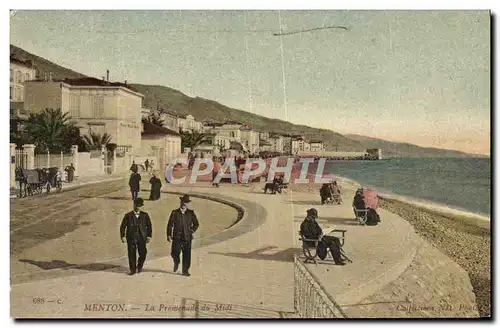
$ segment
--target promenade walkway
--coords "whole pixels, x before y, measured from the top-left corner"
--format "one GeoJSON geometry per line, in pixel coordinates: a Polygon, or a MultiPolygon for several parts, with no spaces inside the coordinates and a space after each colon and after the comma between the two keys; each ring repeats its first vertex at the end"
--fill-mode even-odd
{"type": "MultiPolygon", "coordinates": [[[[129,176],[130,173],[122,172],[118,173],[109,175],[105,174],[94,176],[80,177],[76,177],[73,182],[69,183],[63,180],[63,187],[62,185],[63,190],[71,190],[83,186],[102,182],[119,180],[129,176]]],[[[10,198],[17,198],[19,194],[19,189],[11,188],[10,191],[10,198]]],[[[50,192],[54,193],[56,192],[53,188],[50,192]]]]}
{"type": "MultiPolygon", "coordinates": [[[[253,203],[240,222],[217,236],[203,240],[195,240],[190,278],[172,273],[172,262],[170,257],[147,260],[144,272],[131,277],[115,270],[95,272],[21,284],[12,286],[11,299],[12,317],[90,317],[94,318],[117,317],[167,317],[276,318],[294,316],[294,255],[302,253],[297,231],[309,207],[316,207],[319,212],[319,222],[325,232],[334,228],[344,228],[348,230],[345,250],[354,262],[345,266],[322,264],[307,266],[329,295],[345,310],[375,293],[385,285],[396,279],[411,263],[418,248],[422,241],[407,222],[394,214],[381,210],[382,225],[372,227],[357,226],[354,220],[350,203],[354,189],[344,188],[345,197],[343,205],[320,205],[316,194],[292,192],[281,195],[262,194],[262,184],[247,186],[223,184],[218,188],[212,188],[206,183],[199,183],[194,186],[164,186],[163,192],[185,192],[212,196],[246,204],[253,203]],[[36,302],[37,298],[43,298],[45,303],[36,302]],[[193,307],[194,303],[199,306],[196,312],[193,307]]],[[[166,248],[171,246],[165,241],[157,238],[153,243],[164,243],[166,248]]],[[[204,213],[197,213],[202,225],[204,213]]],[[[356,317],[356,311],[349,311],[350,316],[356,317]]],[[[124,258],[122,266],[127,268],[127,262],[124,258]]],[[[176,197],[165,193],[165,197],[176,197]]]]}

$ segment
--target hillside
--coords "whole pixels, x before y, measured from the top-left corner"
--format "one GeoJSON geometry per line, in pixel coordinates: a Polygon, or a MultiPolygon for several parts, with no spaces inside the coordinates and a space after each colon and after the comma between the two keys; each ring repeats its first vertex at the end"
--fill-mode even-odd
{"type": "Polygon", "coordinates": [[[231,121],[237,121],[250,126],[256,130],[266,132],[273,132],[285,134],[299,134],[311,138],[323,140],[327,148],[331,149],[337,147],[340,149],[363,151],[365,148],[357,142],[349,139],[340,134],[327,130],[319,129],[306,126],[293,124],[289,122],[264,117],[240,110],[228,107],[217,102],[199,97],[192,98],[176,90],[162,86],[155,86],[136,84],[130,84],[140,92],[145,95],[143,105],[147,107],[155,108],[159,102],[162,108],[166,108],[178,114],[191,114],[198,120],[231,121]]]}
{"type": "MultiPolygon", "coordinates": [[[[314,128],[302,125],[298,125],[280,120],[268,118],[240,110],[228,107],[215,101],[198,97],[192,98],[177,90],[168,87],[156,85],[130,84],[145,96],[143,106],[156,109],[158,102],[161,107],[182,115],[191,114],[198,120],[231,121],[236,121],[246,124],[259,131],[303,135],[309,138],[322,140],[328,150],[362,151],[368,148],[382,148],[384,156],[427,157],[455,157],[476,156],[457,151],[432,148],[426,148],[406,143],[392,142],[353,134],[345,136],[329,130],[314,128]]],[[[31,60],[37,68],[39,77],[43,77],[44,73],[52,72],[54,79],[76,78],[87,77],[85,75],[58,65],[48,60],[30,53],[14,45],[10,45],[10,54],[21,60],[31,60]]]]}
{"type": "Polygon", "coordinates": [[[428,147],[422,147],[407,143],[395,142],[353,134],[347,134],[346,137],[359,142],[367,148],[379,148],[383,150],[383,156],[387,157],[488,157],[474,154],[470,154],[458,151],[428,147]]]}
{"type": "Polygon", "coordinates": [[[43,58],[30,53],[20,48],[10,44],[10,54],[16,58],[24,61],[31,60],[37,69],[38,78],[43,78],[44,73],[48,73],[52,72],[53,76],[53,79],[78,78],[86,77],[85,75],[66,68],[58,65],[50,61],[43,58]]]}

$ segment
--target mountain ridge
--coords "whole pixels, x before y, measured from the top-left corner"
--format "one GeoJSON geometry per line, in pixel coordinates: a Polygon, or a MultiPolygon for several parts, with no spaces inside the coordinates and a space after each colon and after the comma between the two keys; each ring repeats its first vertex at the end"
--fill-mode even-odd
{"type": "MultiPolygon", "coordinates": [[[[214,100],[197,97],[190,97],[178,90],[166,86],[131,83],[130,85],[144,95],[143,106],[151,108],[161,107],[182,115],[192,114],[197,120],[232,121],[237,121],[250,126],[257,131],[302,135],[308,138],[318,139],[324,142],[326,149],[334,149],[348,151],[363,151],[368,148],[381,148],[384,155],[392,156],[435,157],[466,157],[481,156],[474,154],[468,154],[460,151],[443,149],[422,147],[411,144],[395,142],[353,134],[344,135],[330,130],[295,124],[282,120],[265,117],[242,110],[229,107],[214,100]],[[401,145],[406,145],[407,151],[403,150],[401,145]],[[409,148],[414,152],[408,151],[409,148]]],[[[49,60],[31,53],[21,48],[10,44],[10,54],[18,59],[25,60],[31,60],[37,68],[39,78],[45,73],[52,73],[53,79],[80,78],[89,76],[61,66],[49,60]]]]}
{"type": "Polygon", "coordinates": [[[456,150],[436,148],[434,147],[425,147],[405,142],[390,141],[382,139],[355,134],[346,134],[345,136],[351,139],[356,140],[370,148],[378,148],[383,149],[383,156],[388,157],[467,157],[488,158],[489,156],[485,155],[468,153],[456,150]]]}

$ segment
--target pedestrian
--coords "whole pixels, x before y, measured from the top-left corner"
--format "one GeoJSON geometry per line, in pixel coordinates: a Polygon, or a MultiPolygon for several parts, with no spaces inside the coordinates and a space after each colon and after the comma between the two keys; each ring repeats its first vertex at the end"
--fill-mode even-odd
{"type": "Polygon", "coordinates": [[[190,199],[189,195],[183,195],[180,199],[180,207],[172,211],[168,221],[167,230],[167,241],[172,243],[171,250],[171,254],[174,264],[173,272],[177,272],[180,262],[180,254],[182,250],[182,274],[185,276],[190,276],[189,270],[191,262],[191,250],[193,234],[199,228],[199,223],[194,211],[188,208],[188,204],[190,203],[190,199]]]}
{"type": "Polygon", "coordinates": [[[149,161],[147,158],[146,161],[144,162],[145,168],[146,173],[149,169],[149,161]]]}
{"type": "Polygon", "coordinates": [[[154,201],[160,199],[161,187],[162,187],[161,180],[157,178],[155,174],[153,174],[149,182],[150,182],[151,186],[150,193],[150,197],[149,199],[154,201]]]}
{"type": "Polygon", "coordinates": [[[65,168],[65,170],[67,173],[67,177],[68,183],[69,183],[73,182],[74,176],[75,168],[72,162],[70,165],[65,168]]]}
{"type": "Polygon", "coordinates": [[[133,210],[124,215],[120,228],[120,236],[123,243],[127,242],[129,265],[130,270],[129,275],[133,275],[141,272],[147,255],[147,244],[151,241],[152,235],[152,227],[151,220],[148,214],[140,209],[144,206],[144,202],[142,198],[137,198],[134,202],[133,210]],[[140,255],[136,263],[137,253],[140,255]]]}
{"type": "Polygon", "coordinates": [[[133,162],[130,168],[130,171],[134,172],[138,172],[138,168],[136,163],[135,165],[135,160],[133,160],[133,162]]]}
{"type": "Polygon", "coordinates": [[[151,172],[153,172],[154,166],[154,162],[155,161],[151,160],[149,165],[151,170],[151,172]]]}
{"type": "Polygon", "coordinates": [[[140,185],[141,177],[139,173],[135,171],[130,176],[129,181],[129,185],[132,196],[132,200],[136,200],[138,197],[138,193],[140,189],[140,185]]]}
{"type": "Polygon", "coordinates": [[[217,176],[218,175],[221,168],[221,164],[215,156],[214,159],[214,167],[212,173],[212,186],[219,188],[219,183],[215,181],[217,176]]]}

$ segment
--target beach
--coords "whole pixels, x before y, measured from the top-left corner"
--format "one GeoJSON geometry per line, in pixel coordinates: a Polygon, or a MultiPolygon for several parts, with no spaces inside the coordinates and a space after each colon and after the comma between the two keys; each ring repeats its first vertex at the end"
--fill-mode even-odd
{"type": "MultiPolygon", "coordinates": [[[[401,200],[380,197],[380,207],[400,216],[411,224],[417,233],[431,244],[449,257],[468,272],[471,283],[473,287],[479,312],[482,317],[491,316],[491,286],[490,229],[477,225],[475,220],[468,219],[467,215],[451,214],[446,214],[412,205],[401,200]]],[[[319,190],[322,185],[311,182],[307,184],[290,184],[290,190],[298,192],[308,192],[317,193],[319,198],[319,190]]],[[[343,186],[352,188],[360,186],[357,182],[338,176],[334,178],[343,186]]],[[[344,195],[344,202],[352,202],[351,195],[344,195]]]]}

